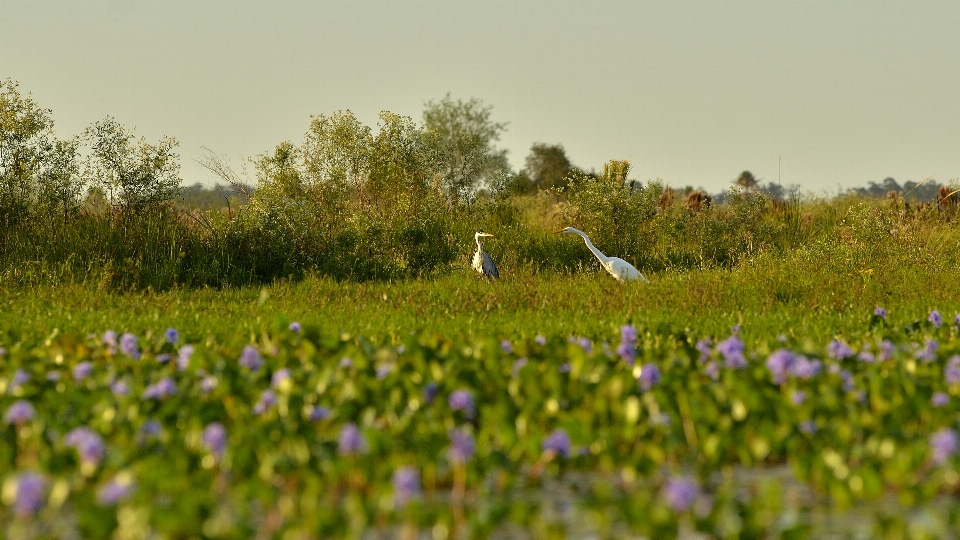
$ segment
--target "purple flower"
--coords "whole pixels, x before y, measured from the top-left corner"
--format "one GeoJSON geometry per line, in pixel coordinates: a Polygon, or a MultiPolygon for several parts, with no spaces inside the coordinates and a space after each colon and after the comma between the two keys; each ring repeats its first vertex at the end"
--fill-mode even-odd
{"type": "Polygon", "coordinates": [[[13,505],[16,514],[21,517],[29,517],[36,513],[44,506],[45,500],[45,493],[47,482],[44,477],[36,473],[29,472],[19,474],[16,481],[16,490],[13,505]]]}
{"type": "Polygon", "coordinates": [[[699,358],[700,363],[706,362],[710,355],[712,351],[712,340],[708,338],[698,340],[695,346],[696,350],[700,353],[699,358]]]}
{"type": "Polygon", "coordinates": [[[772,373],[775,384],[781,384],[786,381],[790,373],[796,358],[792,352],[786,349],[782,348],[773,352],[768,358],[766,364],[768,370],[772,373]]]}
{"type": "Polygon", "coordinates": [[[163,353],[156,355],[156,361],[163,364],[167,363],[170,359],[171,355],[168,353],[163,353]]]}
{"type": "Polygon", "coordinates": [[[513,352],[513,348],[509,340],[505,339],[504,338],[501,342],[501,347],[503,351],[504,352],[508,354],[512,353],[513,352]]]}
{"type": "Polygon", "coordinates": [[[46,375],[46,379],[49,381],[59,381],[61,377],[61,376],[60,372],[56,371],[49,371],[46,375]]]}
{"type": "Polygon", "coordinates": [[[271,387],[278,388],[286,382],[291,381],[291,371],[287,368],[281,368],[281,369],[273,373],[271,381],[271,387]]]}
{"type": "Polygon", "coordinates": [[[791,400],[793,404],[798,406],[803,404],[806,398],[806,395],[804,391],[797,390],[793,394],[791,400]]]}
{"type": "Polygon", "coordinates": [[[160,434],[162,430],[161,424],[157,420],[150,419],[145,422],[141,426],[139,431],[143,436],[150,437],[156,436],[160,434]]]}
{"type": "Polygon", "coordinates": [[[191,358],[194,352],[194,345],[186,344],[179,349],[178,353],[177,364],[180,371],[186,370],[189,366],[191,358]]]}
{"type": "Polygon", "coordinates": [[[865,363],[873,363],[875,360],[875,356],[870,351],[864,350],[857,354],[857,359],[865,363]]]}
{"type": "Polygon", "coordinates": [[[76,381],[80,381],[84,379],[89,376],[92,372],[93,367],[92,363],[88,361],[84,361],[76,365],[73,369],[73,376],[76,381]]]}
{"type": "Polygon", "coordinates": [[[134,359],[139,360],[140,354],[137,337],[133,334],[128,332],[123,334],[120,338],[120,351],[134,359]]]}
{"type": "Polygon", "coordinates": [[[661,373],[658,367],[652,363],[648,363],[642,366],[641,372],[638,378],[641,389],[647,391],[658,384],[661,378],[661,373]]]}
{"type": "Polygon", "coordinates": [[[633,366],[636,355],[636,345],[638,334],[637,329],[631,325],[625,325],[621,327],[621,341],[617,348],[617,353],[628,365],[633,366]]]}
{"type": "Polygon", "coordinates": [[[89,428],[81,426],[70,431],[64,438],[64,444],[76,450],[82,464],[97,466],[102,459],[105,451],[105,446],[101,436],[89,428]]]}
{"type": "Polygon", "coordinates": [[[717,381],[719,378],[719,367],[718,363],[714,361],[709,361],[704,367],[704,373],[712,379],[712,380],[717,381]]]}
{"type": "Polygon", "coordinates": [[[260,397],[253,410],[256,414],[261,415],[276,404],[277,402],[276,394],[271,390],[267,389],[262,392],[260,397]]]}
{"type": "Polygon", "coordinates": [[[558,366],[558,372],[563,373],[569,373],[571,369],[571,364],[570,362],[566,362],[561,364],[558,366]]]}
{"type": "Polygon", "coordinates": [[[298,322],[295,321],[290,323],[288,327],[290,331],[291,331],[295,333],[299,333],[302,329],[302,325],[298,322]]]}
{"type": "Polygon", "coordinates": [[[406,348],[404,344],[402,344],[397,347],[397,353],[398,355],[402,355],[405,352],[406,348]]]}
{"type": "Polygon", "coordinates": [[[128,385],[125,380],[121,379],[111,384],[111,391],[114,395],[121,396],[125,396],[129,394],[129,389],[128,385]]]}
{"type": "Polygon", "coordinates": [[[565,430],[557,428],[551,434],[546,437],[542,443],[542,448],[543,452],[551,452],[565,458],[569,457],[571,448],[571,441],[565,430]]]}
{"type": "Polygon", "coordinates": [[[424,402],[428,405],[432,403],[439,393],[439,388],[436,382],[430,381],[424,388],[423,395],[424,393],[424,402]]]}
{"type": "Polygon", "coordinates": [[[463,410],[468,416],[472,414],[474,407],[474,402],[470,393],[466,390],[461,389],[453,392],[449,397],[449,405],[452,411],[463,410]]]}
{"type": "Polygon", "coordinates": [[[585,337],[580,337],[577,342],[582,349],[589,355],[592,349],[592,344],[590,340],[585,337]]]}
{"type": "Polygon", "coordinates": [[[682,512],[687,510],[692,507],[700,493],[699,486],[694,480],[687,478],[673,478],[666,482],[661,493],[662,497],[675,512],[682,512]]]}
{"type": "Polygon", "coordinates": [[[395,493],[395,503],[398,508],[405,506],[408,501],[419,494],[421,490],[420,483],[419,474],[416,468],[408,466],[399,468],[394,472],[393,479],[393,485],[395,493]]]}
{"type": "Polygon", "coordinates": [[[202,434],[202,446],[219,459],[223,454],[226,448],[227,440],[227,433],[225,427],[219,422],[214,422],[206,426],[202,434]]]}
{"type": "Polygon", "coordinates": [[[953,429],[945,428],[933,433],[930,437],[929,442],[932,453],[932,457],[934,464],[939,465],[943,464],[951,457],[957,453],[960,442],[957,434],[953,429]]]}
{"type": "MultiPolygon", "coordinates": [[[[546,337],[542,335],[537,335],[534,339],[534,341],[542,346],[546,344],[546,337]]],[[[960,318],[960,315],[958,315],[958,318],[960,318]]]]}
{"type": "Polygon", "coordinates": [[[812,420],[806,420],[801,422],[799,426],[800,431],[807,434],[812,435],[817,432],[817,427],[816,423],[812,420]]]}
{"type": "Polygon", "coordinates": [[[171,377],[164,377],[163,379],[153,384],[146,387],[143,392],[142,399],[155,399],[159,400],[167,396],[175,394],[177,390],[176,384],[171,377]]]}
{"type": "Polygon", "coordinates": [[[244,347],[239,360],[240,365],[244,366],[254,372],[258,371],[263,363],[263,360],[257,348],[252,345],[248,345],[244,347]]]}
{"type": "Polygon", "coordinates": [[[827,350],[830,357],[838,360],[842,360],[855,354],[848,344],[840,340],[834,339],[829,345],[827,350]]]}
{"type": "Polygon", "coordinates": [[[451,445],[449,451],[449,456],[451,461],[458,464],[466,463],[475,453],[475,442],[473,437],[470,433],[457,429],[453,429],[449,434],[451,445]]]}
{"type": "Polygon", "coordinates": [[[951,357],[947,365],[944,369],[944,377],[947,384],[952,385],[960,383],[960,355],[956,355],[951,357]]]}
{"type": "Polygon", "coordinates": [[[937,310],[933,310],[928,316],[928,321],[936,328],[940,328],[943,322],[942,315],[937,310]]]}
{"type": "Polygon", "coordinates": [[[338,453],[344,455],[361,453],[366,451],[366,441],[355,424],[351,423],[347,423],[342,428],[339,436],[338,445],[338,453]]]}
{"type": "Polygon", "coordinates": [[[631,344],[620,343],[616,350],[617,353],[624,362],[630,366],[633,366],[634,364],[636,353],[635,347],[631,344]]]}
{"type": "Polygon", "coordinates": [[[112,330],[108,330],[103,334],[102,338],[102,342],[107,346],[107,350],[108,354],[112,354],[115,352],[117,343],[117,333],[112,330]]]}
{"type": "Polygon", "coordinates": [[[346,357],[342,357],[339,363],[339,367],[345,369],[347,369],[353,367],[353,363],[351,359],[350,358],[345,356],[346,357]]]}
{"type": "Polygon", "coordinates": [[[378,380],[382,380],[386,378],[391,372],[393,368],[393,364],[384,364],[376,368],[376,377],[378,380]]]}
{"type": "Polygon", "coordinates": [[[815,377],[821,373],[822,369],[822,363],[818,360],[814,359],[812,360],[800,355],[796,355],[790,369],[791,374],[800,379],[805,380],[815,377]]]}
{"type": "Polygon", "coordinates": [[[214,389],[217,385],[217,381],[216,377],[212,376],[204,376],[201,380],[201,390],[204,394],[208,393],[214,389]]]}
{"type": "Polygon", "coordinates": [[[108,482],[99,488],[97,492],[97,499],[100,505],[106,506],[113,505],[131,496],[136,486],[129,473],[119,473],[108,482]]]}
{"type": "MultiPolygon", "coordinates": [[[[7,351],[5,347],[0,347],[0,357],[4,356],[6,355],[7,351]]],[[[958,317],[960,317],[959,315],[958,317]]]]}
{"type": "Polygon", "coordinates": [[[935,358],[935,354],[927,349],[925,348],[916,352],[915,357],[918,360],[920,360],[926,363],[933,361],[935,358]]]}
{"type": "Polygon", "coordinates": [[[894,351],[895,347],[891,341],[885,339],[881,342],[880,347],[881,351],[879,357],[880,361],[885,361],[890,360],[893,356],[894,351]]]}
{"type": "Polygon", "coordinates": [[[724,365],[729,368],[734,369],[740,369],[746,366],[746,361],[744,357],[745,345],[735,334],[727,339],[717,344],[717,349],[724,358],[724,365]]]}
{"type": "Polygon", "coordinates": [[[954,324],[959,325],[960,325],[960,313],[959,313],[955,316],[954,320],[954,324]]]}
{"type": "Polygon", "coordinates": [[[524,356],[525,357],[521,357],[514,361],[511,373],[512,377],[517,377],[521,369],[528,363],[528,359],[524,356]]]}
{"type": "Polygon", "coordinates": [[[887,311],[882,307],[876,307],[874,311],[874,315],[879,317],[885,320],[887,317],[887,311]]]}
{"type": "Polygon", "coordinates": [[[30,380],[30,376],[27,372],[20,368],[15,371],[11,383],[11,388],[16,388],[21,386],[30,380]]]}
{"type": "Polygon", "coordinates": [[[313,406],[310,413],[309,418],[311,421],[315,422],[323,420],[329,417],[331,411],[328,407],[322,406],[313,406]]]}
{"type": "Polygon", "coordinates": [[[944,392],[937,392],[932,395],[930,402],[933,407],[939,407],[946,406],[950,400],[949,395],[944,392]]]}
{"type": "Polygon", "coordinates": [[[915,358],[924,362],[930,362],[934,360],[936,356],[934,352],[938,349],[939,345],[935,340],[928,340],[925,347],[916,352],[915,358]]]}
{"type": "Polygon", "coordinates": [[[854,389],[854,382],[852,374],[846,370],[840,370],[839,374],[843,382],[843,390],[848,392],[854,389]]]}
{"type": "Polygon", "coordinates": [[[18,400],[11,405],[6,411],[4,415],[4,421],[7,425],[14,424],[21,425],[31,420],[35,415],[35,409],[29,401],[23,400],[18,400]]]}
{"type": "Polygon", "coordinates": [[[176,329],[171,327],[167,329],[164,333],[165,338],[168,343],[172,344],[176,344],[179,339],[179,333],[176,329]]]}

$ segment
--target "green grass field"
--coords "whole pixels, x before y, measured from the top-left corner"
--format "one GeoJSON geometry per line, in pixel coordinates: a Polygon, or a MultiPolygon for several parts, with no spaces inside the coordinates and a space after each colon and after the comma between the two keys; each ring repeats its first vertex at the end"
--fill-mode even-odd
{"type": "Polygon", "coordinates": [[[721,270],[651,273],[649,284],[619,284],[595,266],[585,273],[569,274],[505,267],[502,280],[489,282],[465,268],[455,268],[447,275],[426,279],[355,283],[320,277],[248,288],[196,289],[118,293],[91,283],[59,286],[11,287],[3,291],[0,330],[12,336],[45,336],[55,331],[80,333],[99,332],[111,328],[142,333],[170,326],[183,329],[197,339],[245,340],[259,333],[278,318],[320,326],[328,330],[386,340],[414,332],[438,333],[451,338],[490,336],[509,339],[548,335],[581,335],[605,340],[627,322],[654,333],[686,333],[692,336],[718,336],[740,323],[749,339],[770,340],[780,334],[819,341],[859,331],[876,306],[885,307],[895,322],[905,325],[924,318],[933,308],[949,314],[960,310],[960,298],[944,278],[956,272],[955,260],[928,258],[915,262],[893,256],[858,262],[797,252],[784,257],[768,254],[730,270],[721,270]]]}

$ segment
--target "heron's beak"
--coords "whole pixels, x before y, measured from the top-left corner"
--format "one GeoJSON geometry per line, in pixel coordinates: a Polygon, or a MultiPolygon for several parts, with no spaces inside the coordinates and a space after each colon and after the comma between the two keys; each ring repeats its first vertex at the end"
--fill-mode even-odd
{"type": "Polygon", "coordinates": [[[494,237],[494,235],[490,233],[484,233],[479,236],[486,237],[494,237]]]}
{"type": "Polygon", "coordinates": [[[564,230],[562,229],[560,230],[554,231],[554,234],[557,234],[564,233],[564,230]]]}

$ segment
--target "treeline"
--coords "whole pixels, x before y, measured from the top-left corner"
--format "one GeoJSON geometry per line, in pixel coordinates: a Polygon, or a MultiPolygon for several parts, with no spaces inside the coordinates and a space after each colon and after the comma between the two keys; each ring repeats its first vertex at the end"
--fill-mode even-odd
{"type": "MultiPolygon", "coordinates": [[[[107,287],[155,288],[244,285],[317,274],[352,280],[393,279],[424,275],[466,263],[474,229],[482,228],[498,235],[487,245],[502,267],[565,271],[593,268],[592,256],[578,242],[549,233],[563,224],[585,229],[600,248],[629,260],[648,275],[661,271],[733,265],[762,253],[792,250],[815,238],[833,234],[856,199],[849,195],[834,202],[804,201],[777,185],[763,186],[746,170],[727,193],[711,195],[690,187],[674,191],[660,182],[641,183],[629,178],[629,162],[611,161],[598,172],[575,168],[560,145],[534,144],[521,172],[510,171],[505,151],[496,145],[506,125],[492,121],[490,107],[477,100],[445,99],[427,102],[421,122],[384,111],[375,129],[360,122],[349,110],[313,117],[301,143],[285,142],[251,159],[253,179],[239,176],[224,159],[209,151],[200,161],[222,182],[217,189],[181,186],[176,139],[166,137],[154,144],[136,136],[111,117],[101,120],[73,139],[57,139],[51,116],[9,80],[0,85],[0,279],[7,283],[95,280],[107,287]]],[[[953,213],[908,207],[899,199],[877,207],[891,219],[942,223],[953,219],[953,213]]]]}

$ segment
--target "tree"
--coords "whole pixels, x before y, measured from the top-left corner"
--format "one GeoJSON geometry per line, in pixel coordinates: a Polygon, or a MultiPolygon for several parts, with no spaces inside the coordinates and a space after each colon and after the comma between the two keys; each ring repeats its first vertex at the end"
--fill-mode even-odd
{"type": "Polygon", "coordinates": [[[175,138],[165,137],[156,145],[148,144],[144,138],[134,141],[135,136],[110,116],[86,128],[84,138],[91,147],[91,153],[86,161],[84,174],[93,186],[103,189],[109,206],[127,212],[140,212],[147,209],[160,207],[173,201],[179,192],[180,186],[178,155],[173,150],[179,145],[175,138]]]}
{"type": "Polygon", "coordinates": [[[567,175],[574,169],[568,158],[562,145],[548,145],[544,143],[534,143],[526,159],[523,174],[539,189],[548,189],[564,186],[567,175]]]}
{"type": "Polygon", "coordinates": [[[734,183],[734,184],[744,189],[745,192],[751,192],[755,189],[758,184],[758,181],[750,171],[746,170],[745,169],[734,183]]]}
{"type": "Polygon", "coordinates": [[[49,109],[42,109],[28,96],[21,96],[16,82],[8,79],[0,83],[0,215],[7,225],[24,218],[34,211],[63,211],[64,215],[78,208],[80,182],[78,176],[77,139],[63,141],[55,138],[49,109]]]}
{"type": "Polygon", "coordinates": [[[497,149],[494,145],[507,125],[491,121],[491,108],[475,98],[468,101],[454,100],[448,95],[439,102],[428,102],[423,115],[427,150],[430,158],[434,163],[442,187],[453,202],[462,203],[471,201],[476,190],[484,184],[493,187],[501,187],[509,173],[506,149],[497,149]]]}

